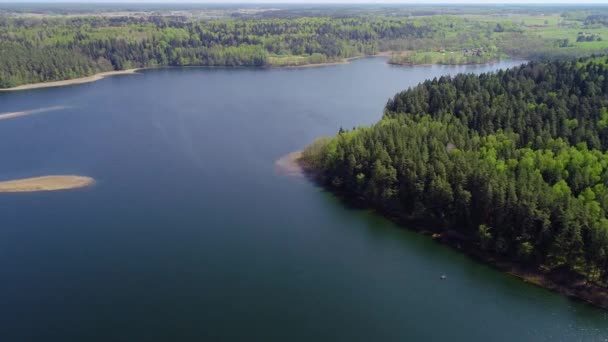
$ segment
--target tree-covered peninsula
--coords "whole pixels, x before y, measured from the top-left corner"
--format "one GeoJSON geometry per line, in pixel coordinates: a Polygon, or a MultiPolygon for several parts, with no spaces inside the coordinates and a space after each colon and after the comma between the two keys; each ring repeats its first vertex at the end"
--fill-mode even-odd
{"type": "Polygon", "coordinates": [[[509,70],[479,75],[466,74],[430,80],[398,94],[387,103],[383,119],[373,126],[340,131],[336,137],[320,139],[304,151],[303,160],[323,184],[346,197],[376,208],[394,217],[426,227],[486,256],[509,262],[548,275],[559,275],[566,285],[580,286],[587,296],[570,287],[571,292],[603,306],[608,306],[603,288],[608,284],[608,93],[608,56],[573,60],[549,62],[532,62],[509,70]]]}

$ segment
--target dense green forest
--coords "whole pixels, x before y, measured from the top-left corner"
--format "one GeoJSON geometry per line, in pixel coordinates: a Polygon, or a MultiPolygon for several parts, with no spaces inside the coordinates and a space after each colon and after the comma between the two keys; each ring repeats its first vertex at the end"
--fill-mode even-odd
{"type": "Polygon", "coordinates": [[[269,64],[270,59],[280,65],[282,57],[301,56],[307,58],[302,62],[323,62],[361,55],[372,54],[389,47],[391,41],[414,41],[431,37],[441,24],[439,19],[424,23],[415,20],[371,18],[314,18],[235,21],[188,22],[177,19],[155,17],[147,18],[83,18],[72,19],[10,19],[0,20],[0,58],[3,62],[0,66],[0,87],[8,87],[20,84],[69,78],[90,74],[97,71],[118,70],[139,67],[198,65],[211,66],[261,66],[269,64]]]}
{"type": "Polygon", "coordinates": [[[430,12],[418,7],[414,12],[396,11],[392,16],[387,9],[368,9],[364,12],[337,10],[334,15],[323,16],[313,10],[263,11],[247,8],[232,12],[222,9],[199,9],[193,12],[176,11],[179,15],[127,12],[106,16],[95,7],[93,14],[64,16],[38,14],[31,16],[20,13],[0,17],[0,89],[24,84],[60,80],[90,75],[96,72],[146,67],[195,65],[200,66],[287,66],[341,61],[345,58],[368,55],[389,51],[407,51],[412,53],[393,55],[393,63],[442,63],[446,64],[481,63],[504,57],[540,58],[570,56],[602,51],[608,47],[608,27],[604,26],[600,15],[588,11],[568,16],[557,14],[485,14],[455,15],[435,15],[440,9],[430,12]],[[220,16],[217,20],[197,19],[214,15],[220,16]]]}
{"type": "Polygon", "coordinates": [[[533,62],[505,71],[479,75],[466,74],[430,80],[398,94],[388,102],[383,119],[371,128],[357,128],[347,131],[341,129],[337,137],[320,139],[304,151],[304,159],[315,170],[320,180],[330,188],[407,220],[425,224],[433,228],[458,234],[460,238],[490,254],[545,269],[574,272],[604,286],[608,280],[608,87],[608,56],[551,62],[533,62]]]}

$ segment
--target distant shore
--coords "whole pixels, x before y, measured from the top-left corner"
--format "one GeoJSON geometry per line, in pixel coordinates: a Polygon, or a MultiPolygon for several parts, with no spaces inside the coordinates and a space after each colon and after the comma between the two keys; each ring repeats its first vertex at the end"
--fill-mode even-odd
{"type": "Polygon", "coordinates": [[[0,181],[0,193],[32,192],[47,191],[55,191],[82,188],[94,184],[94,179],[90,177],[73,175],[55,175],[51,176],[47,176],[19,179],[4,181],[0,181]]]}
{"type": "Polygon", "coordinates": [[[6,88],[0,89],[0,91],[16,91],[37,89],[46,88],[66,86],[94,82],[111,76],[122,75],[135,74],[139,69],[127,69],[129,70],[112,71],[99,73],[91,76],[67,80],[47,82],[28,84],[18,86],[10,88],[6,88]]]}
{"type": "MultiPolygon", "coordinates": [[[[466,239],[462,239],[459,234],[448,231],[437,231],[431,227],[427,228],[422,224],[410,221],[400,213],[386,210],[361,199],[351,198],[348,194],[336,192],[330,187],[320,184],[343,200],[347,204],[357,208],[375,208],[379,214],[395,222],[401,226],[431,237],[435,240],[452,247],[480,261],[490,265],[502,272],[509,274],[526,282],[588,303],[604,309],[608,309],[608,289],[582,279],[562,270],[545,271],[540,268],[533,268],[506,260],[501,259],[481,251],[478,246],[466,239]]],[[[295,151],[284,156],[275,162],[278,174],[293,176],[305,176],[315,182],[319,181],[318,175],[302,157],[302,151],[295,151]]]]}
{"type": "MultiPolygon", "coordinates": [[[[98,73],[91,76],[58,81],[44,82],[20,85],[15,87],[7,88],[0,88],[0,92],[5,92],[29,90],[47,88],[67,86],[95,82],[111,76],[136,74],[139,71],[150,69],[157,69],[177,67],[217,67],[215,66],[203,66],[190,65],[186,66],[169,66],[147,67],[98,73]]],[[[299,68],[309,68],[327,66],[333,65],[346,64],[355,59],[370,57],[379,57],[390,56],[390,52],[382,52],[374,55],[365,55],[354,57],[344,59],[340,61],[335,61],[323,63],[296,65],[274,65],[270,64],[265,67],[272,68],[282,69],[299,68]]],[[[216,66],[220,68],[225,66],[216,66]]]]}
{"type": "MultiPolygon", "coordinates": [[[[21,85],[9,88],[0,88],[0,92],[4,92],[28,90],[74,85],[95,82],[111,76],[135,74],[139,71],[150,69],[193,67],[207,67],[211,68],[218,67],[231,67],[227,66],[184,65],[186,66],[166,66],[146,67],[133,69],[104,72],[86,77],[57,81],[45,82],[21,85]]],[[[374,54],[356,56],[334,61],[330,61],[323,63],[317,63],[297,65],[277,65],[269,64],[261,67],[275,69],[288,69],[313,68],[337,65],[347,64],[354,60],[365,58],[382,57],[391,57],[396,51],[385,51],[374,54]]],[[[500,61],[500,59],[496,59],[488,62],[480,63],[446,64],[437,63],[425,64],[394,62],[389,59],[386,63],[397,66],[419,66],[442,65],[474,65],[493,64],[500,61]]],[[[255,67],[243,65],[238,67],[255,67]]]]}

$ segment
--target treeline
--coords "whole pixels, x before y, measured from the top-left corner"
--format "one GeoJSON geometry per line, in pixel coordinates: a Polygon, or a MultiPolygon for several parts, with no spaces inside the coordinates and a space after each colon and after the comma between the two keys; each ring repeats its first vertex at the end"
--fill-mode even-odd
{"type": "Polygon", "coordinates": [[[608,26],[608,14],[593,14],[595,15],[590,15],[585,18],[584,21],[585,25],[596,25],[608,26]]]}
{"type": "Polygon", "coordinates": [[[342,131],[335,138],[320,140],[305,151],[304,157],[317,172],[321,180],[331,188],[405,218],[447,231],[491,254],[550,270],[567,271],[603,285],[608,281],[608,188],[608,57],[542,63],[534,62],[507,71],[478,75],[461,75],[430,80],[397,95],[387,103],[384,119],[373,127],[342,131]]]}
{"type": "Polygon", "coordinates": [[[426,39],[430,39],[447,24],[438,19],[426,20],[399,18],[363,17],[357,18],[313,18],[188,22],[183,18],[154,17],[78,18],[68,19],[16,19],[0,18],[0,58],[3,62],[0,66],[0,87],[10,87],[25,83],[57,80],[89,75],[95,72],[139,67],[199,65],[206,66],[261,66],[269,64],[276,57],[302,56],[311,60],[329,60],[375,53],[391,42],[426,39]]]}
{"type": "Polygon", "coordinates": [[[112,68],[109,62],[102,60],[97,61],[92,59],[80,52],[51,46],[38,47],[2,40],[0,37],[0,88],[10,87],[22,84],[61,80],[75,78],[92,74],[100,71],[111,70],[112,68]]]}
{"type": "Polygon", "coordinates": [[[408,63],[444,63],[448,64],[479,63],[506,56],[529,58],[561,57],[601,50],[604,45],[597,41],[597,36],[592,36],[596,44],[579,49],[581,42],[565,41],[567,34],[562,38],[543,38],[538,32],[507,18],[481,18],[448,16],[411,17],[370,14],[366,15],[330,17],[260,18],[239,18],[210,21],[199,21],[177,16],[107,17],[12,18],[0,17],[0,82],[0,88],[16,86],[21,84],[50,81],[86,76],[97,72],[132,68],[166,66],[281,66],[331,62],[351,57],[374,54],[386,51],[413,51],[418,53],[408,55],[408,63]],[[441,55],[441,51],[458,52],[453,54],[441,55]]]}
{"type": "Polygon", "coordinates": [[[602,41],[602,37],[596,34],[588,34],[583,32],[579,32],[576,42],[585,42],[602,41]]]}

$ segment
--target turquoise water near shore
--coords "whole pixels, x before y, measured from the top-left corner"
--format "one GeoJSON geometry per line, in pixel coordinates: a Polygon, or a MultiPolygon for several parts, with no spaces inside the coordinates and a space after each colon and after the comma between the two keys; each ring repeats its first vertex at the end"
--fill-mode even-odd
{"type": "Polygon", "coordinates": [[[297,69],[248,69],[194,68],[149,70],[137,75],[119,76],[89,84],[0,94],[0,113],[66,106],[58,110],[0,121],[0,180],[52,174],[79,174],[96,178],[94,187],[55,193],[0,194],[0,269],[4,270],[0,288],[0,337],[7,341],[162,341],[171,340],[258,341],[606,341],[608,330],[607,312],[530,285],[473,260],[422,235],[401,228],[370,211],[352,209],[305,179],[277,174],[274,162],[287,153],[301,148],[319,136],[335,134],[339,128],[373,124],[380,119],[385,102],[396,93],[427,78],[460,72],[483,72],[517,65],[517,60],[484,66],[390,66],[381,58],[370,58],[343,65],[297,69]]]}

